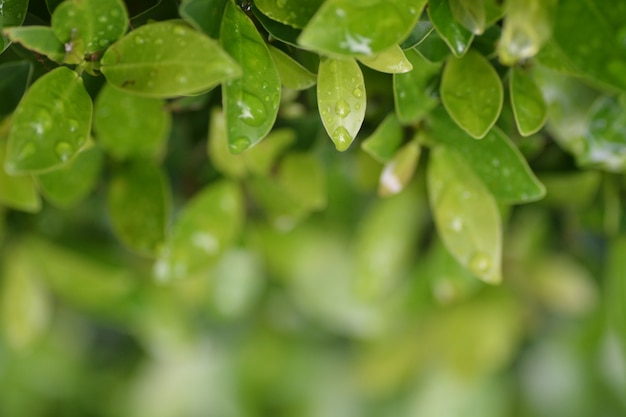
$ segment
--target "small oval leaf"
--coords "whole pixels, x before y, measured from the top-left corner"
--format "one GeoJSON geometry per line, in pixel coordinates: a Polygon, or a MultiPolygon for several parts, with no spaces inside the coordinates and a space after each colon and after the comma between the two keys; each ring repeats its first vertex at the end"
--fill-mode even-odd
{"type": "Polygon", "coordinates": [[[486,25],[486,13],[485,0],[449,0],[450,8],[455,19],[471,32],[476,35],[480,35],[484,32],[486,25]]]}
{"type": "Polygon", "coordinates": [[[29,2],[28,0],[3,0],[0,4],[0,53],[2,53],[10,44],[9,38],[5,34],[4,29],[12,27],[17,27],[21,26],[25,19],[29,2]]]}
{"type": "Polygon", "coordinates": [[[405,55],[402,49],[399,45],[395,45],[390,48],[375,55],[364,57],[359,57],[360,62],[369,67],[380,72],[396,74],[397,73],[405,73],[411,71],[412,65],[405,55]]]}
{"type": "Polygon", "coordinates": [[[395,107],[396,113],[400,122],[404,124],[416,123],[420,121],[429,111],[435,107],[438,102],[434,95],[430,84],[435,75],[439,73],[440,65],[430,63],[418,52],[414,50],[406,50],[406,56],[412,65],[413,69],[405,74],[393,74],[393,87],[395,107]]]}
{"type": "Polygon", "coordinates": [[[179,15],[197,29],[201,31],[215,39],[219,38],[220,27],[222,18],[226,4],[228,0],[186,0],[181,3],[179,7],[179,15]]]}
{"type": "Polygon", "coordinates": [[[37,53],[44,55],[53,61],[60,63],[65,59],[65,52],[63,43],[59,41],[51,28],[46,26],[26,26],[24,27],[17,27],[5,30],[5,32],[11,41],[22,45],[26,48],[37,53]]]}
{"type": "Polygon", "coordinates": [[[255,0],[255,6],[268,17],[278,22],[292,26],[296,28],[304,28],[325,0],[255,0]]]}
{"type": "Polygon", "coordinates": [[[268,46],[283,85],[288,88],[296,90],[303,90],[312,87],[317,82],[317,76],[309,71],[289,55],[278,49],[268,44],[268,46]]]}
{"type": "Polygon", "coordinates": [[[361,143],[362,149],[380,162],[383,163],[390,161],[393,157],[400,146],[404,137],[403,130],[395,114],[390,113],[378,126],[372,134],[361,143]]]}
{"type": "Polygon", "coordinates": [[[547,105],[540,90],[528,73],[519,68],[513,68],[510,74],[510,82],[509,86],[511,103],[517,126],[521,135],[528,136],[540,130],[543,126],[547,117],[547,105]]]}
{"type": "Polygon", "coordinates": [[[428,10],[429,17],[436,30],[455,56],[459,57],[465,54],[469,48],[475,35],[457,22],[453,15],[449,0],[430,0],[428,10]]]}

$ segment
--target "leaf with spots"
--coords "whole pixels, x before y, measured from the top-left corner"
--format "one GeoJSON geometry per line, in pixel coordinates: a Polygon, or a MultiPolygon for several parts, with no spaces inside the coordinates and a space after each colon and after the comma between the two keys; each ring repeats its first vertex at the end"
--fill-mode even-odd
{"type": "Polygon", "coordinates": [[[13,27],[4,31],[12,42],[19,43],[26,48],[32,51],[45,56],[51,60],[59,63],[63,62],[65,55],[65,51],[63,43],[59,41],[51,28],[46,26],[25,26],[21,27],[13,27]]]}
{"type": "Polygon", "coordinates": [[[161,253],[155,265],[155,276],[161,281],[168,281],[174,279],[183,279],[200,270],[214,265],[222,253],[232,245],[238,237],[244,221],[244,203],[242,194],[237,184],[232,182],[222,181],[208,186],[203,189],[186,204],[175,221],[172,229],[171,236],[161,253]]]}
{"type": "Polygon", "coordinates": [[[443,71],[440,90],[441,98],[445,108],[456,123],[473,137],[477,139],[483,138],[495,123],[501,111],[503,103],[503,90],[502,83],[496,71],[483,55],[472,50],[461,58],[451,58],[447,63],[443,71]]]}
{"type": "Polygon", "coordinates": [[[51,17],[51,26],[58,39],[66,46],[67,57],[65,62],[72,63],[78,63],[82,61],[84,55],[104,50],[121,37],[126,31],[128,24],[128,16],[123,0],[66,0],[56,7],[51,17]]]}
{"type": "Polygon", "coordinates": [[[428,132],[437,143],[459,152],[490,191],[499,201],[511,204],[531,202],[542,198],[545,194],[545,188],[534,175],[521,153],[511,141],[499,128],[495,127],[481,140],[474,140],[454,123],[444,109],[438,108],[431,113],[428,119],[428,132]]]}
{"type": "Polygon", "coordinates": [[[221,49],[217,42],[181,21],[176,20],[155,23],[143,26],[133,31],[111,46],[104,55],[101,61],[101,71],[112,85],[120,89],[144,96],[165,98],[199,93],[211,89],[221,82],[241,75],[241,67],[221,49]]]}
{"type": "Polygon", "coordinates": [[[298,41],[301,46],[329,55],[359,56],[379,54],[404,40],[410,33],[417,22],[426,3],[426,0],[372,0],[356,2],[351,0],[327,0],[322,6],[304,29],[298,41]]]}
{"type": "Polygon", "coordinates": [[[395,110],[399,120],[403,124],[407,124],[419,122],[429,111],[437,105],[437,101],[430,86],[433,79],[439,72],[441,66],[428,61],[418,52],[414,50],[406,50],[405,54],[412,66],[412,70],[406,73],[393,75],[393,89],[395,106],[395,110]]]}
{"type": "Polygon", "coordinates": [[[113,230],[119,239],[128,247],[143,255],[154,256],[164,243],[166,236],[166,228],[169,217],[171,197],[164,173],[153,162],[146,160],[136,160],[117,169],[109,184],[107,200],[107,208],[113,230]]]}
{"type": "Polygon", "coordinates": [[[29,2],[28,0],[2,0],[0,3],[0,54],[10,45],[10,39],[3,31],[7,28],[21,26],[25,19],[29,2]]]}
{"type": "Polygon", "coordinates": [[[454,258],[477,277],[488,283],[496,284],[501,281],[502,226],[500,215],[496,201],[480,179],[455,151],[446,147],[436,147],[430,154],[427,172],[428,194],[431,208],[439,234],[445,245],[454,258]]]}
{"type": "Polygon", "coordinates": [[[466,53],[475,35],[455,20],[449,1],[449,0],[429,0],[428,14],[432,23],[438,33],[448,46],[454,55],[458,57],[462,56],[466,53]]]}
{"type": "Polygon", "coordinates": [[[510,75],[509,93],[516,124],[521,135],[528,136],[540,130],[543,126],[547,117],[547,105],[539,88],[527,72],[519,68],[512,68],[510,75]]]}
{"type": "Polygon", "coordinates": [[[139,96],[117,89],[107,83],[100,91],[95,102],[94,113],[94,130],[98,141],[106,151],[116,158],[121,159],[132,157],[154,157],[163,149],[171,124],[171,115],[165,109],[165,102],[160,99],[139,96]]]}
{"type": "Polygon", "coordinates": [[[309,21],[317,11],[325,0],[255,0],[255,6],[268,17],[278,22],[292,26],[296,28],[304,28],[309,21]]]}
{"type": "Polygon", "coordinates": [[[346,151],[353,141],[361,126],[365,117],[366,97],[363,75],[355,59],[323,59],[320,63],[318,74],[317,95],[319,112],[325,129],[339,151],[346,151]]]}
{"type": "Polygon", "coordinates": [[[293,58],[284,52],[268,44],[268,46],[283,85],[294,90],[303,90],[312,87],[317,82],[317,76],[309,71],[293,58]]]}
{"type": "Polygon", "coordinates": [[[229,147],[232,153],[240,153],[259,142],[268,134],[275,122],[279,107],[281,91],[280,79],[273,60],[268,48],[253,23],[244,12],[233,3],[229,2],[226,7],[221,30],[221,42],[223,47],[243,69],[243,75],[239,78],[225,82],[223,86],[223,107],[225,114],[229,147]]]}
{"type": "Polygon", "coordinates": [[[14,176],[7,174],[3,168],[6,154],[6,139],[0,135],[0,165],[0,194],[0,206],[5,206],[10,208],[27,212],[38,212],[41,208],[41,201],[36,189],[32,176],[28,175],[22,175],[14,176]]]}
{"type": "Polygon", "coordinates": [[[405,73],[411,71],[412,65],[405,55],[402,49],[397,45],[395,45],[390,48],[378,54],[366,57],[360,57],[358,58],[360,62],[369,67],[380,72],[396,74],[394,73],[405,73]]]}
{"type": "Polygon", "coordinates": [[[28,173],[40,173],[60,167],[72,159],[88,139],[91,125],[92,111],[92,103],[80,77],[73,71],[65,67],[58,67],[38,79],[25,94],[15,111],[8,141],[5,169],[11,174],[28,173]]]}

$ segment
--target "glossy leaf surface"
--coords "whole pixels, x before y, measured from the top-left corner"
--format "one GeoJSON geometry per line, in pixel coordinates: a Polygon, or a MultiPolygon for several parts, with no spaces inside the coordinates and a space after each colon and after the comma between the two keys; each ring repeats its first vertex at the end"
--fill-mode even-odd
{"type": "Polygon", "coordinates": [[[545,195],[545,189],[532,172],[526,161],[517,148],[499,128],[494,128],[480,141],[473,140],[468,134],[455,125],[442,108],[434,111],[429,119],[429,126],[433,137],[437,142],[457,151],[469,165],[498,200],[509,203],[522,203],[540,199],[545,195]]]}
{"type": "Polygon", "coordinates": [[[471,51],[461,58],[451,58],[447,63],[443,71],[440,92],[442,101],[447,111],[457,124],[475,138],[479,139],[485,136],[489,130],[495,123],[500,113],[503,103],[503,89],[501,81],[495,70],[483,56],[476,52],[471,51]]]}
{"type": "Polygon", "coordinates": [[[540,90],[529,74],[518,68],[513,68],[510,74],[509,92],[516,123],[519,131],[524,136],[528,136],[540,130],[543,126],[547,117],[547,105],[540,90]]]}
{"type": "Polygon", "coordinates": [[[308,24],[298,40],[299,44],[306,48],[312,49],[326,54],[337,55],[357,56],[377,54],[382,52],[405,39],[416,23],[427,1],[421,0],[371,0],[364,2],[355,2],[348,0],[331,0],[325,2],[308,24]]]}
{"type": "Polygon", "coordinates": [[[391,160],[385,164],[379,180],[378,194],[382,197],[388,197],[402,192],[412,179],[421,153],[421,148],[414,140],[407,144],[398,150],[391,160]]]}
{"type": "Polygon", "coordinates": [[[295,47],[299,47],[297,40],[301,33],[301,30],[274,20],[268,17],[256,7],[252,4],[251,9],[254,16],[271,36],[285,43],[295,47]]]}
{"type": "Polygon", "coordinates": [[[479,35],[483,33],[486,27],[486,9],[484,0],[449,0],[449,3],[452,14],[456,20],[458,22],[475,35],[479,35]]]}
{"type": "Polygon", "coordinates": [[[428,16],[427,12],[423,12],[420,18],[413,28],[409,35],[400,43],[401,49],[411,49],[415,47],[421,43],[434,29],[434,28],[428,16]]]}
{"type": "Polygon", "coordinates": [[[455,152],[444,147],[438,147],[431,152],[428,167],[428,190],[430,205],[435,217],[435,222],[440,236],[446,246],[455,259],[476,276],[487,283],[496,284],[501,281],[501,262],[502,228],[499,211],[495,199],[472,170],[455,152]]]}
{"type": "Polygon", "coordinates": [[[63,43],[59,41],[51,28],[46,26],[25,26],[23,27],[17,27],[4,31],[12,42],[19,43],[26,48],[43,55],[58,63],[63,61],[66,54],[63,43]]]}
{"type": "Polygon", "coordinates": [[[170,192],[164,175],[158,167],[151,162],[139,160],[119,169],[114,175],[109,185],[107,203],[109,217],[116,235],[125,245],[141,254],[150,256],[155,255],[158,249],[163,245],[166,235],[166,225],[169,219],[170,205],[170,192]]]}
{"type": "Polygon", "coordinates": [[[440,65],[430,63],[418,52],[414,50],[409,50],[405,52],[408,59],[412,66],[412,70],[406,73],[393,75],[393,87],[395,107],[396,114],[401,123],[406,124],[414,123],[420,121],[437,103],[430,86],[432,80],[440,69],[440,65]]]}
{"type": "Polygon", "coordinates": [[[262,140],[269,132],[274,124],[277,114],[280,100],[281,90],[280,79],[273,60],[268,48],[256,29],[253,23],[241,9],[229,2],[226,7],[221,30],[221,42],[223,47],[243,69],[243,75],[239,78],[225,82],[223,88],[222,99],[226,122],[229,147],[232,153],[240,153],[262,140]]]}
{"type": "Polygon", "coordinates": [[[296,90],[303,90],[314,86],[317,80],[316,74],[310,72],[294,59],[282,51],[270,45],[267,45],[277,69],[282,84],[286,87],[296,90]]]}
{"type": "Polygon", "coordinates": [[[359,67],[354,59],[344,59],[340,60],[326,59],[320,62],[318,74],[317,95],[318,107],[325,129],[339,151],[344,151],[348,149],[362,125],[365,116],[366,98],[363,76],[359,67]]]}
{"type": "Polygon", "coordinates": [[[189,201],[174,223],[170,237],[155,266],[155,275],[158,280],[165,281],[173,279],[182,279],[199,270],[213,265],[223,251],[233,244],[239,233],[244,221],[244,213],[243,198],[237,185],[233,183],[224,181],[210,185],[201,191],[189,201]]]}
{"type": "Polygon", "coordinates": [[[448,46],[455,56],[459,57],[465,54],[472,42],[474,35],[459,23],[455,19],[448,0],[432,0],[429,2],[428,13],[432,23],[438,33],[448,46]]]}
{"type": "Polygon", "coordinates": [[[404,73],[408,72],[412,69],[412,65],[405,55],[402,49],[397,45],[395,45],[390,48],[378,54],[366,57],[359,57],[359,61],[365,65],[380,72],[389,73],[404,73]]]}
{"type": "Polygon", "coordinates": [[[27,0],[5,0],[0,3],[0,54],[9,46],[10,42],[3,32],[5,28],[20,26],[24,21],[27,12],[29,1],[27,0]]]}
{"type": "Polygon", "coordinates": [[[271,19],[297,28],[304,28],[325,0],[257,0],[254,5],[271,19]]]}
{"type": "Polygon", "coordinates": [[[216,42],[180,21],[166,21],[143,26],[125,36],[108,49],[101,60],[101,70],[109,82],[118,88],[141,95],[153,97],[171,97],[197,93],[211,89],[221,82],[241,75],[241,69],[219,46],[216,42]]]}
{"type": "Polygon", "coordinates": [[[403,130],[396,116],[391,112],[378,126],[372,134],[362,142],[361,147],[365,151],[378,161],[382,163],[390,161],[403,141],[403,130]]]}
{"type": "Polygon", "coordinates": [[[0,97],[3,97],[0,101],[0,119],[5,116],[9,115],[16,108],[30,81],[33,69],[32,64],[26,61],[19,61],[15,62],[10,62],[0,65],[0,97]]]}
{"type": "Polygon", "coordinates": [[[94,112],[94,128],[98,141],[106,151],[116,158],[121,159],[129,157],[155,156],[163,147],[169,131],[171,122],[171,116],[164,108],[165,104],[163,100],[135,95],[115,88],[110,85],[105,85],[100,91],[95,103],[94,112]]]}
{"type": "Polygon", "coordinates": [[[9,136],[5,169],[11,173],[41,172],[57,168],[68,162],[80,149],[88,138],[91,125],[92,109],[92,102],[84,87],[82,79],[74,72],[65,67],[59,67],[38,79],[29,89],[15,111],[9,136]]]}
{"type": "Polygon", "coordinates": [[[182,18],[189,22],[194,27],[215,39],[219,38],[220,26],[227,0],[184,0],[179,7],[179,12],[182,18]]]}

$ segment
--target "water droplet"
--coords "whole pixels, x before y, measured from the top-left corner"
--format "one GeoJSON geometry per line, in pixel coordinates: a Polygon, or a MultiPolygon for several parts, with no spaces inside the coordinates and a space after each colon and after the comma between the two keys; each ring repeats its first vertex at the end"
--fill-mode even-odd
{"type": "Polygon", "coordinates": [[[346,118],[349,114],[351,110],[349,105],[345,100],[341,99],[336,103],[335,109],[335,113],[342,118],[346,118]]]}
{"type": "Polygon", "coordinates": [[[184,27],[180,26],[176,26],[174,29],[174,34],[179,36],[183,36],[186,35],[187,31],[184,27]]]}
{"type": "Polygon", "coordinates": [[[456,232],[460,232],[463,228],[463,220],[459,217],[454,216],[447,224],[447,226],[451,231],[456,232]]]}
{"type": "Polygon", "coordinates": [[[72,147],[69,143],[65,142],[61,141],[63,142],[58,142],[55,147],[55,151],[61,162],[65,162],[68,160],[72,153],[72,147]]]}
{"type": "Polygon", "coordinates": [[[229,148],[232,154],[238,154],[244,151],[249,148],[251,144],[250,140],[246,137],[239,137],[229,144],[229,148]]]}
{"type": "Polygon", "coordinates": [[[68,124],[70,132],[75,133],[79,126],[80,125],[78,121],[73,119],[69,119],[71,120],[68,120],[68,124]]]}
{"type": "Polygon", "coordinates": [[[489,272],[492,267],[490,257],[485,253],[480,251],[473,253],[469,259],[468,267],[472,273],[478,276],[481,276],[489,272]]]}
{"type": "Polygon", "coordinates": [[[260,126],[267,120],[267,113],[264,102],[252,94],[247,93],[243,93],[242,100],[237,102],[240,112],[240,116],[245,123],[251,126],[260,126]]]}
{"type": "Polygon", "coordinates": [[[333,130],[332,138],[337,150],[341,152],[347,150],[353,140],[352,136],[350,134],[345,127],[341,126],[333,130]]]}
{"type": "Polygon", "coordinates": [[[358,98],[361,98],[363,95],[363,90],[362,90],[358,87],[353,90],[353,95],[358,98]]]}
{"type": "Polygon", "coordinates": [[[136,39],[134,40],[136,44],[140,45],[145,43],[145,40],[141,37],[138,36],[134,38],[136,39]]]}
{"type": "Polygon", "coordinates": [[[53,104],[54,106],[55,112],[56,110],[59,114],[60,113],[64,111],[64,105],[63,101],[59,100],[55,100],[53,104]]]}
{"type": "Polygon", "coordinates": [[[30,156],[35,153],[36,149],[35,143],[31,142],[27,142],[21,149],[18,155],[17,159],[21,159],[20,160],[28,158],[30,156]]]}

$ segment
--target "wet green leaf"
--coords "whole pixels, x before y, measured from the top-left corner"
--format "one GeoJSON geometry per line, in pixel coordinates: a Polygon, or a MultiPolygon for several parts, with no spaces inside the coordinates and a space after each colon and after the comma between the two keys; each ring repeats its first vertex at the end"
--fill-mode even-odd
{"type": "Polygon", "coordinates": [[[62,208],[66,208],[74,206],[88,195],[93,189],[100,177],[103,161],[103,155],[101,150],[95,146],[79,153],[71,162],[59,169],[45,174],[41,174],[37,176],[37,181],[46,200],[58,207],[62,208]]]}
{"type": "Polygon", "coordinates": [[[243,76],[237,79],[227,81],[223,87],[223,107],[225,115],[229,148],[232,153],[240,153],[262,140],[269,132],[274,124],[277,115],[280,99],[280,79],[273,60],[267,47],[253,23],[243,11],[230,1],[226,8],[221,30],[221,42],[223,47],[238,63],[243,69],[243,76]]]}
{"type": "Polygon", "coordinates": [[[451,55],[451,50],[437,31],[431,31],[414,49],[420,53],[426,60],[432,63],[441,63],[451,55]]]}
{"type": "Polygon", "coordinates": [[[0,101],[0,119],[10,114],[16,108],[30,81],[32,74],[33,67],[31,63],[26,61],[18,61],[5,63],[0,65],[0,97],[3,97],[0,101]]]}
{"type": "Polygon", "coordinates": [[[221,21],[222,19],[227,0],[184,0],[179,7],[180,16],[197,29],[201,31],[215,39],[219,37],[221,21]]]}
{"type": "Polygon", "coordinates": [[[275,21],[292,26],[296,28],[304,28],[325,0],[255,0],[255,6],[267,16],[275,21]]]}
{"type": "Polygon", "coordinates": [[[503,103],[503,90],[502,83],[496,71],[482,55],[470,50],[463,58],[451,58],[447,63],[443,71],[440,92],[442,101],[446,109],[454,121],[472,136],[478,139],[484,137],[495,123],[501,111],[503,103]]]}
{"type": "Polygon", "coordinates": [[[297,47],[299,47],[297,40],[301,33],[301,30],[285,24],[276,21],[271,19],[264,14],[256,7],[252,4],[252,12],[254,16],[271,36],[287,44],[297,47]]]}
{"type": "Polygon", "coordinates": [[[24,175],[12,176],[7,174],[4,169],[4,165],[6,153],[6,139],[0,135],[0,204],[14,209],[30,212],[38,212],[41,208],[41,202],[31,175],[24,175]]]}
{"type": "Polygon", "coordinates": [[[596,81],[626,92],[626,49],[624,45],[626,41],[626,23],[623,18],[626,14],[626,2],[563,0],[558,2],[553,31],[553,36],[559,46],[568,58],[584,73],[596,81]],[[585,17],[584,24],[580,24],[581,15],[585,17]]]}
{"type": "Polygon", "coordinates": [[[84,87],[82,79],[74,72],[65,67],[59,67],[39,78],[26,93],[15,111],[8,141],[5,169],[10,173],[39,173],[60,167],[74,157],[87,140],[91,126],[92,102],[84,87]]]}
{"type": "Polygon", "coordinates": [[[320,161],[313,153],[288,153],[281,161],[278,170],[278,183],[300,204],[304,207],[311,210],[321,210],[327,205],[326,174],[320,161]]]}
{"type": "MultiPolygon", "coordinates": [[[[123,0],[66,0],[57,6],[52,15],[51,26],[58,39],[64,44],[69,55],[76,55],[79,63],[82,56],[104,50],[121,37],[126,31],[128,24],[128,16],[123,0]]],[[[65,59],[72,64],[77,61],[65,59]]]]}
{"type": "Polygon", "coordinates": [[[399,121],[403,124],[407,124],[419,122],[437,103],[437,101],[430,90],[429,85],[432,79],[439,71],[440,65],[430,63],[418,52],[414,50],[406,50],[406,56],[414,69],[404,74],[393,74],[393,85],[395,108],[399,121]]]}
{"type": "Polygon", "coordinates": [[[323,124],[328,134],[339,151],[344,151],[348,149],[362,125],[365,116],[366,98],[363,76],[357,62],[353,59],[344,59],[340,60],[330,59],[323,59],[320,63],[318,74],[317,94],[318,106],[323,124]]]}
{"type": "Polygon", "coordinates": [[[386,163],[381,174],[379,183],[378,194],[382,197],[388,197],[399,193],[404,190],[407,185],[412,179],[419,160],[421,152],[421,148],[414,140],[407,144],[398,150],[392,159],[386,163]]]}
{"type": "Polygon", "coordinates": [[[58,40],[51,27],[44,26],[27,26],[23,27],[16,27],[4,31],[11,41],[16,43],[20,43],[26,48],[47,57],[53,61],[60,63],[64,60],[66,54],[63,43],[58,40]]]}
{"type": "Polygon", "coordinates": [[[290,89],[299,90],[307,89],[316,84],[317,76],[309,71],[294,59],[282,51],[270,45],[268,45],[272,57],[276,66],[282,84],[290,89]]]}
{"type": "Polygon", "coordinates": [[[511,103],[515,117],[516,124],[521,135],[528,136],[540,130],[543,126],[547,117],[547,105],[540,90],[528,73],[519,68],[513,68],[510,74],[510,82],[509,86],[511,103]]]}
{"type": "Polygon", "coordinates": [[[501,282],[501,271],[502,229],[500,215],[495,199],[472,170],[455,152],[444,147],[437,147],[431,152],[428,167],[428,191],[431,208],[439,234],[449,251],[462,265],[479,278],[488,283],[495,284],[501,282]]]}
{"type": "Polygon", "coordinates": [[[421,43],[434,29],[433,25],[428,16],[427,12],[423,12],[420,18],[411,31],[407,37],[402,41],[400,45],[402,49],[411,49],[415,47],[421,43]]]}
{"type": "Polygon", "coordinates": [[[116,158],[121,159],[132,157],[148,157],[155,156],[162,150],[170,129],[171,117],[164,107],[164,101],[159,99],[139,96],[117,89],[106,83],[100,91],[96,100],[94,110],[94,130],[98,141],[106,151],[116,158]]]}
{"type": "Polygon", "coordinates": [[[397,45],[395,45],[390,48],[375,55],[364,57],[359,57],[359,61],[365,65],[380,72],[396,74],[394,73],[405,73],[411,71],[412,65],[405,55],[402,49],[397,45]]]}
{"type": "Polygon", "coordinates": [[[138,160],[118,169],[115,173],[109,185],[107,203],[108,211],[114,232],[121,241],[130,248],[144,255],[154,256],[163,244],[166,237],[166,228],[169,217],[171,196],[164,173],[152,162],[144,160],[138,160]]]}
{"type": "Polygon", "coordinates": [[[24,21],[27,12],[29,1],[27,0],[5,0],[0,3],[0,53],[2,53],[10,44],[9,38],[2,32],[6,28],[20,26],[24,21]]]}
{"type": "Polygon", "coordinates": [[[475,35],[479,35],[483,33],[486,27],[486,11],[485,0],[449,0],[449,5],[453,15],[457,22],[458,22],[475,35]]]}
{"type": "Polygon", "coordinates": [[[523,156],[511,141],[499,128],[495,127],[481,140],[476,141],[455,125],[443,109],[439,108],[430,114],[429,125],[433,138],[438,142],[450,148],[458,151],[496,198],[500,201],[508,203],[523,203],[541,199],[545,194],[545,189],[532,172],[523,156]]]}
{"type": "Polygon", "coordinates": [[[472,33],[455,20],[449,1],[450,0],[429,0],[428,14],[432,23],[438,33],[448,46],[455,56],[460,57],[466,53],[474,37],[472,33]]]}
{"type": "Polygon", "coordinates": [[[391,160],[400,146],[402,142],[404,134],[403,129],[394,113],[390,113],[378,126],[372,134],[361,143],[361,148],[382,164],[391,160]]]}
{"type": "Polygon", "coordinates": [[[109,82],[118,88],[141,95],[153,97],[172,97],[181,95],[194,94],[211,89],[221,82],[241,75],[241,69],[219,46],[215,41],[191,28],[181,21],[165,21],[142,26],[128,34],[110,47],[101,60],[101,70],[109,82]]]}
{"type": "Polygon", "coordinates": [[[407,37],[417,22],[426,2],[425,0],[370,0],[366,2],[356,2],[349,0],[330,0],[325,2],[305,28],[298,40],[300,45],[330,55],[358,56],[378,54],[399,43],[407,37]]]}
{"type": "Polygon", "coordinates": [[[244,221],[244,206],[243,197],[239,188],[235,183],[223,181],[208,186],[201,191],[186,204],[174,223],[170,237],[155,266],[155,275],[158,280],[165,281],[184,278],[203,268],[213,266],[221,253],[233,244],[238,236],[244,221]]]}

